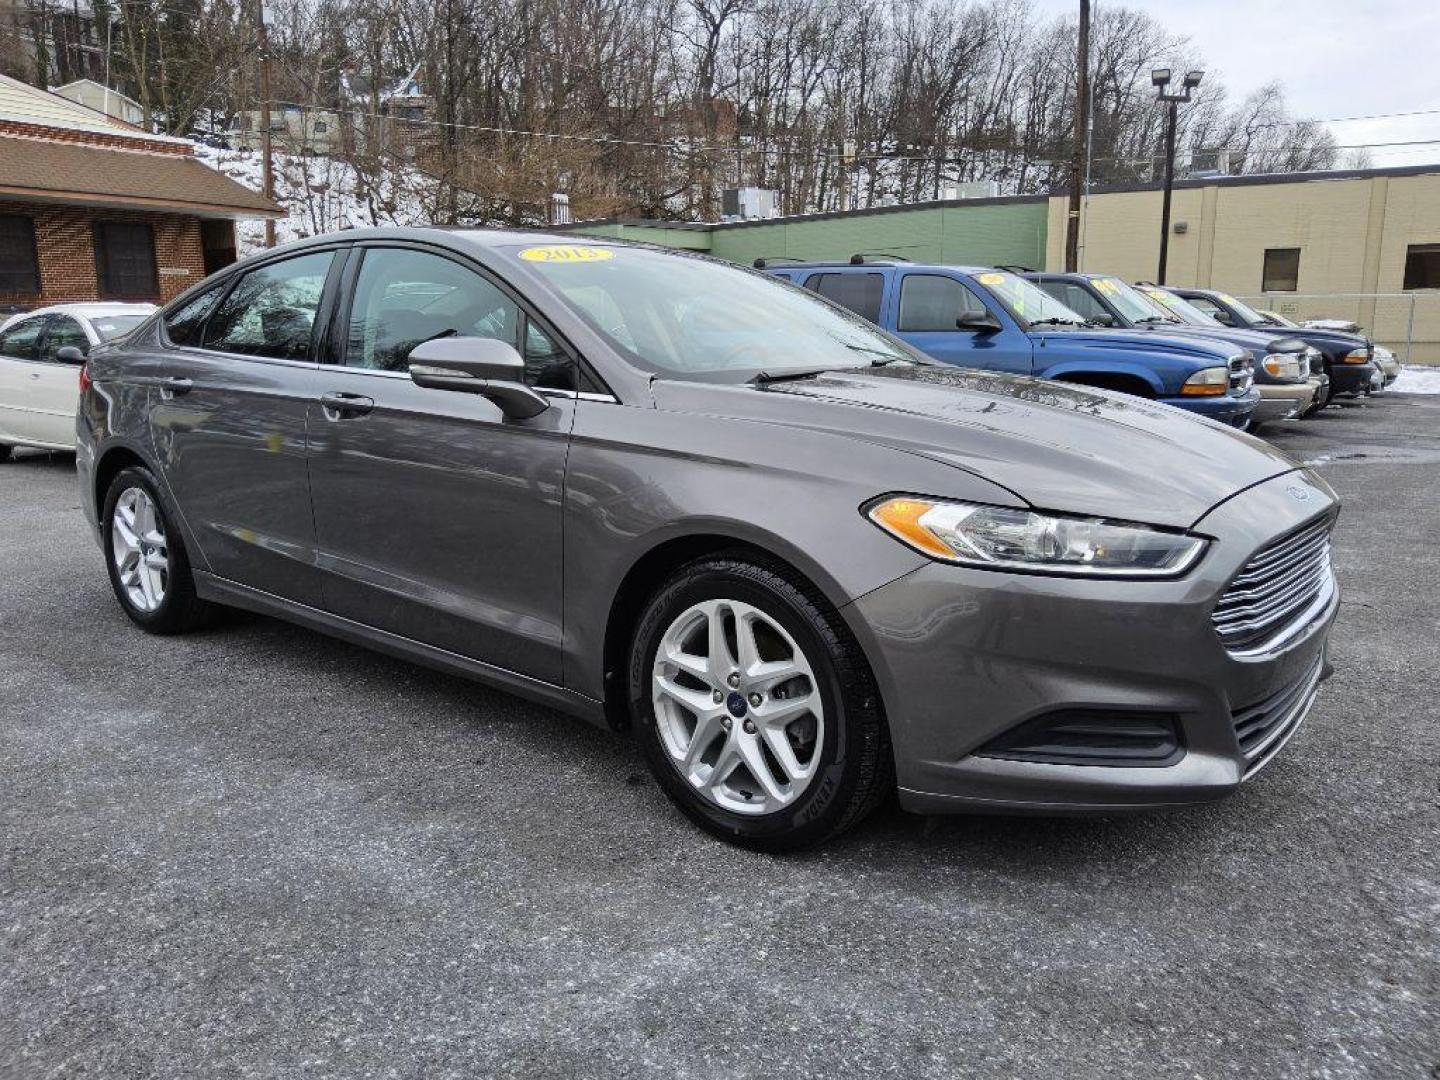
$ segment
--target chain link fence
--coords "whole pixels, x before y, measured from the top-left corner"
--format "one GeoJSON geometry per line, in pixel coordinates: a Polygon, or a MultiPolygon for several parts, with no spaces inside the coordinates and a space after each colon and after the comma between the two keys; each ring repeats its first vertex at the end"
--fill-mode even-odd
{"type": "Polygon", "coordinates": [[[1241,297],[1249,306],[1275,312],[1297,322],[1320,320],[1357,324],[1361,331],[1393,351],[1405,363],[1440,365],[1440,290],[1427,290],[1396,293],[1347,293],[1305,294],[1290,292],[1275,292],[1241,297]]]}

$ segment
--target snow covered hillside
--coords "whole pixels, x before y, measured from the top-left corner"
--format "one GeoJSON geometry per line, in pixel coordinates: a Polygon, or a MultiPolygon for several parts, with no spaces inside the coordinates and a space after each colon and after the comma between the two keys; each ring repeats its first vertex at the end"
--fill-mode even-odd
{"type": "MultiPolygon", "coordinates": [[[[274,156],[276,200],[288,210],[288,218],[276,221],[276,236],[278,244],[348,227],[366,227],[376,225],[424,225],[433,219],[426,206],[435,197],[436,181],[415,169],[394,163],[368,176],[345,162],[332,157],[291,155],[276,151],[274,156]]],[[[262,165],[259,151],[227,150],[196,144],[196,158],[255,191],[261,190],[262,165]]],[[[260,219],[236,222],[238,254],[242,257],[263,248],[264,224],[260,219]]]]}

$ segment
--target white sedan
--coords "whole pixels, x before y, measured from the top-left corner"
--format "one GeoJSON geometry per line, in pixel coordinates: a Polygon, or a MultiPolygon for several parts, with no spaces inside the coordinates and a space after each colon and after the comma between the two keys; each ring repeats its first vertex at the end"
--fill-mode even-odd
{"type": "Polygon", "coordinates": [[[11,316],[0,324],[0,463],[8,459],[15,445],[57,450],[75,449],[75,417],[79,388],[79,366],[68,352],[69,362],[59,355],[67,346],[78,349],[82,358],[95,344],[124,335],[140,324],[154,309],[154,305],[142,303],[79,303],[57,305],[11,316]]]}

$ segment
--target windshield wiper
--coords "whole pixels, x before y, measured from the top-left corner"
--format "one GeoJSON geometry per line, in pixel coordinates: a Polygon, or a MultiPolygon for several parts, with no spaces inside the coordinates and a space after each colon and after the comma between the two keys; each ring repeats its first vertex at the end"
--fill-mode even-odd
{"type": "Polygon", "coordinates": [[[1172,324],[1179,321],[1156,315],[1154,316],[1145,316],[1132,320],[1137,325],[1150,325],[1162,323],[1172,324]]]}
{"type": "Polygon", "coordinates": [[[764,371],[759,372],[748,380],[751,384],[762,385],[778,382],[811,378],[828,373],[832,369],[826,368],[818,368],[814,369],[799,369],[791,371],[770,372],[764,371]]]}
{"type": "Polygon", "coordinates": [[[1049,318],[1034,320],[1029,323],[1030,326],[1044,326],[1048,325],[1061,326],[1083,326],[1086,324],[1078,320],[1053,317],[1049,318]]]}

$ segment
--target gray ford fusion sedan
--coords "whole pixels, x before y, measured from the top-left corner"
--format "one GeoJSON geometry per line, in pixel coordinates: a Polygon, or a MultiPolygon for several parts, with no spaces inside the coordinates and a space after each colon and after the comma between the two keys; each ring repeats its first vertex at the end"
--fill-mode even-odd
{"type": "Polygon", "coordinates": [[[692,255],[545,233],[390,229],[346,232],[279,248],[226,269],[176,299],[121,343],[92,350],[82,374],[77,463],[84,504],[121,607],[143,630],[171,634],[200,625],[219,605],[253,609],[523,694],[601,725],[633,729],[660,784],[686,814],[714,834],[774,851],[814,843],[856,823],[892,790],[914,811],[1104,811],[1190,804],[1226,795],[1262,768],[1298,728],[1328,670],[1325,642],[1338,602],[1328,543],[1339,502],[1324,481],[1261,442],[1200,418],[1115,393],[938,365],[826,300],[768,276],[692,255]]]}

